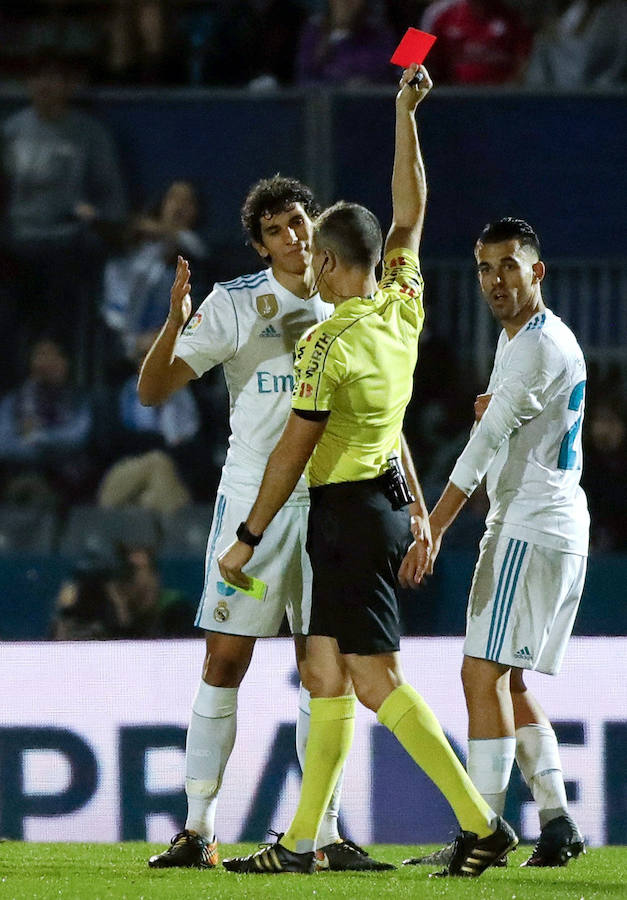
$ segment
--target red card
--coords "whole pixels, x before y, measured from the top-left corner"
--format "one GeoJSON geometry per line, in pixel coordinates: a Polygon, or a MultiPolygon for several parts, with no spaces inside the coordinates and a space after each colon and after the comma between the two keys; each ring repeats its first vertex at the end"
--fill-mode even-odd
{"type": "Polygon", "coordinates": [[[409,27],[404,35],[390,60],[391,63],[401,66],[405,68],[413,63],[420,64],[424,61],[428,53],[436,40],[436,36],[430,34],[411,27],[409,27]]]}

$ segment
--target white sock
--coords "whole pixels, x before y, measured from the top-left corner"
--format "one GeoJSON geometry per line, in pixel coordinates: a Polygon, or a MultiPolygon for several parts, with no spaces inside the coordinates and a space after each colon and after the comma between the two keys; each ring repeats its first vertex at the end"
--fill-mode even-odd
{"type": "Polygon", "coordinates": [[[508,785],[515,756],[516,740],[513,736],[490,739],[472,739],[468,741],[468,753],[467,770],[471,779],[484,799],[491,807],[498,816],[503,814],[508,785]]]}
{"type": "MultiPolygon", "coordinates": [[[[339,775],[327,809],[324,814],[319,828],[316,840],[316,847],[323,847],[340,840],[338,828],[338,820],[344,772],[343,768],[339,775]]],[[[296,748],[301,770],[304,768],[306,747],[310,724],[310,694],[301,683],[299,698],[299,708],[296,729],[296,748]]]]}
{"type": "Polygon", "coordinates": [[[553,819],[568,813],[566,794],[557,739],[553,728],[531,723],[516,730],[516,760],[523,776],[531,791],[538,808],[541,828],[553,819]]]}
{"type": "Polygon", "coordinates": [[[193,705],[186,745],[186,773],[185,784],[188,806],[188,812],[185,828],[196,832],[207,840],[213,840],[215,833],[215,820],[218,794],[222,781],[224,771],[234,745],[236,730],[237,688],[225,688],[210,686],[201,680],[193,705]]]}

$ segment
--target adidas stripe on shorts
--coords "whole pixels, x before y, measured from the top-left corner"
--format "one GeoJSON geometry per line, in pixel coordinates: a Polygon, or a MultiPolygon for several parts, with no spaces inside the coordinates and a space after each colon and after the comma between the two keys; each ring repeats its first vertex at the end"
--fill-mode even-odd
{"type": "Polygon", "coordinates": [[[467,627],[464,648],[465,655],[550,674],[558,674],[572,629],[584,584],[587,557],[563,552],[491,531],[483,536],[471,587],[467,612],[467,627]]]}
{"type": "Polygon", "coordinates": [[[310,616],[312,575],[310,562],[305,548],[309,503],[284,506],[269,525],[249,564],[244,568],[247,574],[260,579],[268,585],[266,600],[260,601],[241,593],[223,583],[217,562],[218,556],[235,540],[237,526],[248,517],[252,500],[242,501],[219,493],[216,499],[212,524],[207,547],[204,585],[195,624],[202,629],[221,633],[259,637],[275,636],[278,632],[285,612],[293,634],[306,634],[310,616]]]}

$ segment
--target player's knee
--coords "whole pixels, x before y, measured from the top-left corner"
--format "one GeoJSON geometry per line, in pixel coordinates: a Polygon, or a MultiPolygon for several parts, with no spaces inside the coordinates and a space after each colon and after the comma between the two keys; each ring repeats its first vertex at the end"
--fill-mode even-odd
{"type": "Polygon", "coordinates": [[[301,683],[305,689],[311,693],[311,680],[310,671],[308,666],[305,660],[300,660],[297,664],[298,671],[301,683]]]}
{"type": "Polygon", "coordinates": [[[463,689],[467,697],[470,691],[471,692],[474,686],[475,679],[474,674],[474,666],[472,661],[465,657],[460,672],[463,689]]]}
{"type": "Polygon", "coordinates": [[[402,674],[392,671],[374,673],[370,676],[353,673],[353,685],[355,693],[360,703],[374,712],[378,712],[379,708],[391,693],[403,683],[402,674]]]}
{"type": "Polygon", "coordinates": [[[244,660],[236,656],[219,656],[212,654],[206,659],[203,675],[203,679],[206,683],[216,687],[239,687],[246,673],[248,666],[248,659],[244,660]]]}
{"type": "Polygon", "coordinates": [[[364,706],[372,711],[376,712],[381,704],[378,693],[373,687],[357,679],[354,683],[354,688],[358,701],[364,706]]]}
{"type": "Polygon", "coordinates": [[[301,674],[301,681],[312,697],[320,697],[328,695],[329,677],[322,667],[314,665],[303,667],[301,674]]]}
{"type": "Polygon", "coordinates": [[[507,694],[510,690],[510,668],[487,660],[470,657],[465,657],[462,667],[461,676],[464,693],[468,701],[491,695],[507,694]]]}
{"type": "Polygon", "coordinates": [[[467,698],[474,696],[478,692],[493,690],[497,679],[497,673],[489,666],[485,660],[480,660],[469,657],[465,657],[461,669],[461,677],[463,689],[467,698]]]}
{"type": "Polygon", "coordinates": [[[350,693],[350,687],[345,677],[340,673],[321,664],[309,662],[303,669],[301,676],[304,685],[313,698],[320,697],[325,697],[342,696],[350,693]]]}
{"type": "Polygon", "coordinates": [[[523,673],[522,669],[512,669],[510,680],[510,689],[512,693],[521,694],[527,692],[527,687],[524,682],[523,673]]]}

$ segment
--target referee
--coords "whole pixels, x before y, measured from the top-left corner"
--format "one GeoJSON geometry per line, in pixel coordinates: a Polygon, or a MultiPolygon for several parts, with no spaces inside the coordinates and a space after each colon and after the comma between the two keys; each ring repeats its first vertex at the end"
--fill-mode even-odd
{"type": "MultiPolygon", "coordinates": [[[[297,344],[292,411],[280,440],[270,456],[256,502],[233,543],[219,558],[220,571],[227,581],[246,587],[248,578],[243,572],[270,521],[288,498],[306,466],[311,498],[308,545],[314,575],[311,619],[307,642],[307,663],[311,694],[311,720],[299,806],[294,819],[282,839],[248,857],[224,861],[226,869],[244,873],[313,872],[316,832],[353,739],[355,694],[395,736],[447,797],[462,828],[446,874],[476,876],[518,844],[514,833],[480,796],[457,759],[428,705],[404,679],[399,658],[400,627],[396,589],[396,576],[411,539],[408,504],[412,499],[398,464],[403,416],[411,395],[418,339],[423,323],[422,284],[417,253],[424,219],[426,183],[413,115],[432,85],[426,69],[413,65],[404,71],[396,101],[395,161],[392,182],[393,222],[385,244],[383,276],[378,284],[374,272],[381,255],[382,235],[376,216],[359,204],[338,203],[326,210],[314,224],[313,265],[320,296],[336,308],[330,319],[309,329],[297,344]],[[415,86],[409,84],[419,70],[422,77],[415,86]]],[[[412,529],[415,537],[414,560],[422,573],[427,566],[432,541],[421,496],[412,529]]]]}

